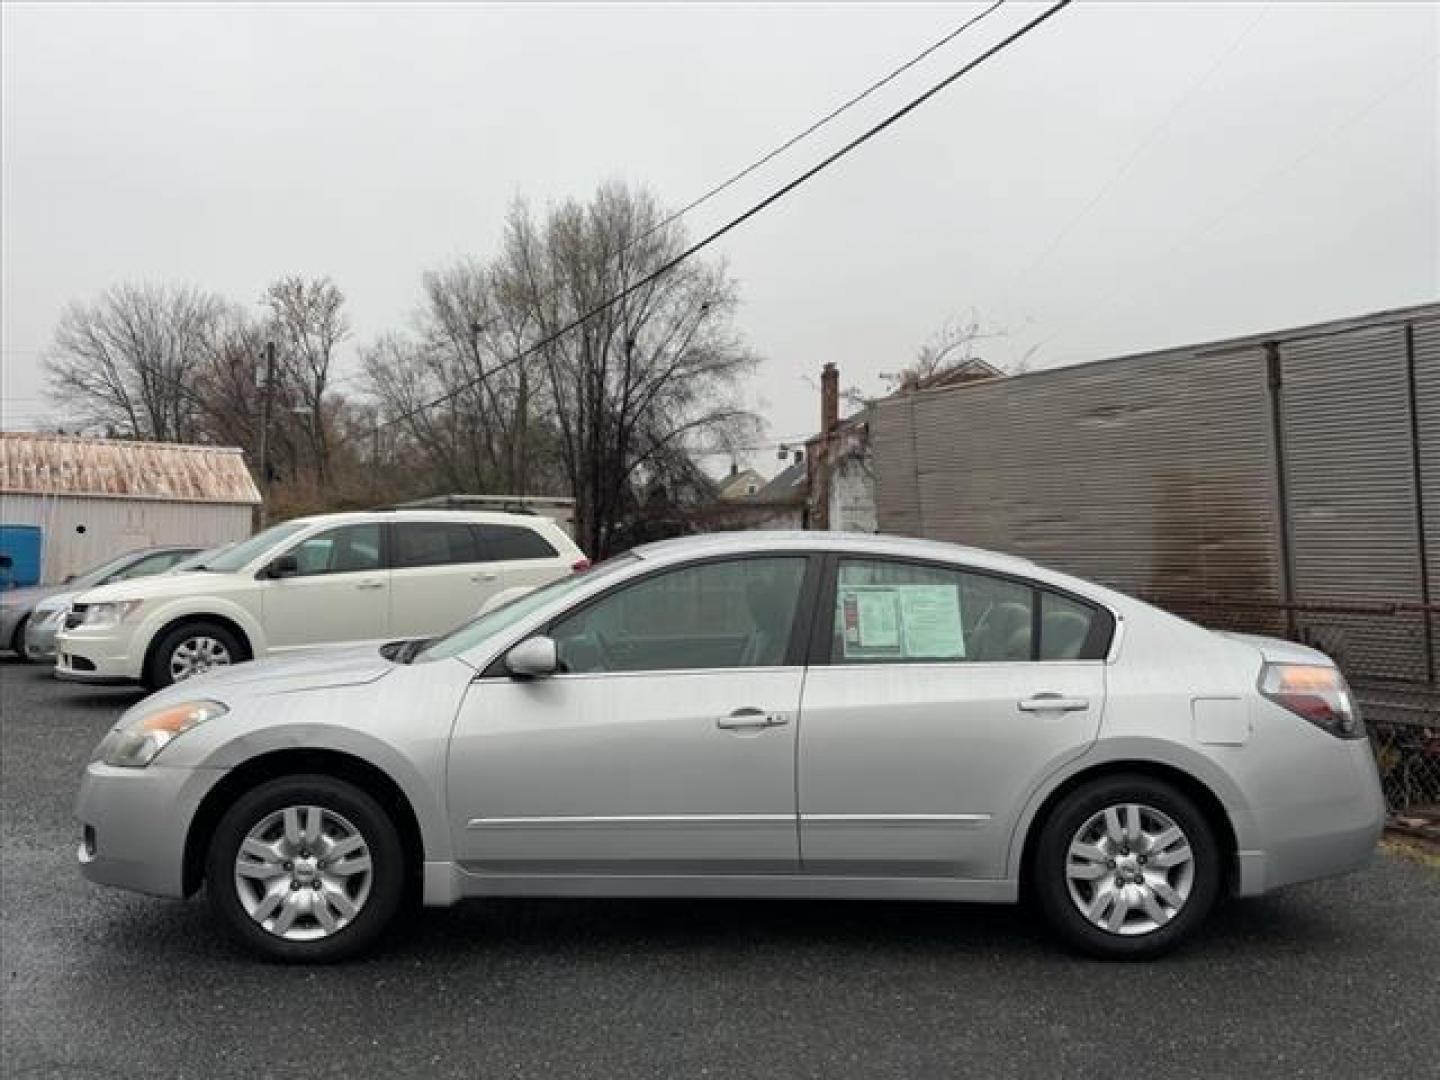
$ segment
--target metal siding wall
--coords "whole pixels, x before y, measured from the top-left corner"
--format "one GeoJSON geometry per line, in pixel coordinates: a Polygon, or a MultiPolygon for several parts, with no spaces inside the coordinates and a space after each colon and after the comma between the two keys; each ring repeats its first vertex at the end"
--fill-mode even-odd
{"type": "MultiPolygon", "coordinates": [[[[1404,326],[1389,326],[1289,343],[1281,348],[1283,375],[1282,405],[1296,602],[1421,601],[1420,552],[1404,326]]],[[[1415,628],[1394,620],[1357,617],[1329,633],[1325,648],[1352,669],[1378,677],[1417,678],[1425,671],[1424,641],[1415,628]]],[[[1299,627],[1318,626],[1321,617],[1300,615],[1299,627]]]]}
{"type": "MultiPolygon", "coordinates": [[[[1278,545],[1273,508],[1272,445],[1263,350],[1257,349],[1205,358],[1171,352],[986,383],[914,397],[920,518],[927,536],[1021,554],[1053,567],[1155,598],[1273,600],[1279,597],[1278,545]]],[[[874,447],[884,529],[899,514],[887,483],[902,466],[884,455],[901,441],[888,429],[874,447]]],[[[890,427],[891,414],[880,412],[875,429],[890,427]]]]}
{"type": "Polygon", "coordinates": [[[1426,559],[1432,602],[1440,602],[1440,320],[1414,324],[1414,345],[1420,475],[1423,497],[1426,559]]]}
{"type": "Polygon", "coordinates": [[[6,493],[0,501],[0,516],[8,523],[40,524],[45,530],[44,581],[54,583],[125,551],[141,547],[170,544],[191,544],[206,547],[247,537],[251,532],[251,507],[244,505],[16,494],[6,493]]]}
{"type": "Polygon", "coordinates": [[[876,512],[878,527],[881,532],[897,535],[926,536],[921,518],[916,465],[913,398],[888,398],[873,405],[870,433],[875,476],[876,512]]]}

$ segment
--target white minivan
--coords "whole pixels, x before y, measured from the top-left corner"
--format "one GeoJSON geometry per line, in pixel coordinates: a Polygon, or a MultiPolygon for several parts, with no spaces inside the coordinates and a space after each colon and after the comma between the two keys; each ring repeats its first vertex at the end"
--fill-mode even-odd
{"type": "Polygon", "coordinates": [[[156,689],[215,667],[307,647],[422,638],[438,635],[471,618],[492,595],[508,588],[537,586],[589,566],[587,559],[558,525],[544,516],[444,510],[395,510],[314,516],[283,522],[178,575],[117,583],[79,595],[57,640],[56,675],[66,680],[101,683],[139,682],[156,689]]]}

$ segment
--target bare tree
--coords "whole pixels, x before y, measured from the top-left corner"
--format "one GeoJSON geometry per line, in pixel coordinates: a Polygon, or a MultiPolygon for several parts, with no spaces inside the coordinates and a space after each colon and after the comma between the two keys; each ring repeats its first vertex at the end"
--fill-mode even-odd
{"type": "Polygon", "coordinates": [[[350,335],[350,325],[344,309],[345,297],[328,276],[308,280],[294,275],[279,279],[270,285],[261,301],[269,312],[270,330],[276,340],[283,388],[293,407],[305,416],[305,434],[316,480],[322,485],[329,479],[330,447],[325,410],[336,346],[350,335]]]}
{"type": "Polygon", "coordinates": [[[73,302],[62,313],[45,360],[50,397],[77,418],[130,437],[172,441],[196,441],[204,432],[204,402],[193,386],[194,375],[211,353],[215,331],[227,307],[222,298],[187,285],[122,284],[107,290],[92,302],[73,302]]]}
{"type": "Polygon", "coordinates": [[[665,215],[651,194],[619,184],[607,184],[586,204],[568,200],[537,220],[522,203],[512,209],[494,283],[495,301],[524,313],[513,320],[531,341],[543,342],[581,316],[638,284],[625,298],[545,345],[528,361],[545,384],[563,470],[576,499],[577,530],[585,550],[600,558],[611,550],[617,524],[634,500],[634,486],[688,449],[755,421],[736,401],[737,382],[759,362],[732,328],[739,291],[722,264],[692,259],[642,286],[644,279],[686,247],[685,235],[678,225],[659,227],[665,215]]]}
{"type": "Polygon", "coordinates": [[[1002,328],[985,328],[973,308],[964,315],[950,318],[918,348],[914,360],[899,371],[882,375],[887,393],[910,391],[926,386],[937,378],[981,359],[979,352],[980,342],[1006,337],[1009,332],[1002,328]]]}

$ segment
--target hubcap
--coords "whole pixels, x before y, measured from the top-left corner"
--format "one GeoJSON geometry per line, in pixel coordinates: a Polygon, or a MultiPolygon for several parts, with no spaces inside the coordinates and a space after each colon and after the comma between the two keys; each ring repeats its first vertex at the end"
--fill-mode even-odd
{"type": "Polygon", "coordinates": [[[234,885],[243,907],[252,919],[270,933],[287,940],[306,941],[324,938],[344,928],[356,918],[368,898],[372,879],[372,864],[365,838],[348,820],[327,808],[298,806],[272,812],[251,829],[242,843],[235,862],[234,885]]]}
{"type": "Polygon", "coordinates": [[[172,680],[178,682],[216,667],[228,666],[231,662],[230,651],[221,641],[205,635],[197,635],[185,639],[172,652],[169,665],[172,680]]]}
{"type": "Polygon", "coordinates": [[[1135,936],[1152,932],[1170,922],[1186,904],[1194,883],[1195,861],[1187,837],[1177,824],[1165,814],[1149,806],[1131,803],[1111,806],[1093,815],[1076,831],[1068,851],[1066,874],[1069,895],[1079,911],[1094,925],[1116,935],[1135,936]]]}

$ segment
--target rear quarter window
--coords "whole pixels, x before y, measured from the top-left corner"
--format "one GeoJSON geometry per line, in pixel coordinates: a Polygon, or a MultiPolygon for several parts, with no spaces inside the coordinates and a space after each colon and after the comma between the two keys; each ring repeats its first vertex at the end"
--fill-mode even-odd
{"type": "Polygon", "coordinates": [[[534,559],[554,559],[560,554],[539,532],[523,526],[483,524],[475,527],[479,533],[481,547],[486,559],[493,561],[508,561],[534,559]]]}

